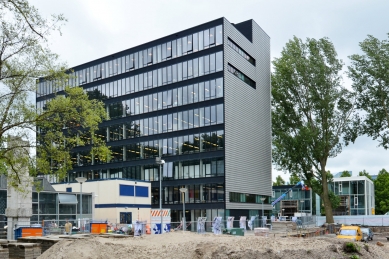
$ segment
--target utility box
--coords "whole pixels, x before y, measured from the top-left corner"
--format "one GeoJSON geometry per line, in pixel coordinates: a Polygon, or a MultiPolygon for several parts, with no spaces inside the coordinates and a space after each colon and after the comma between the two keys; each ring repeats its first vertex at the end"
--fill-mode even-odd
{"type": "Polygon", "coordinates": [[[42,227],[18,227],[18,228],[14,230],[14,235],[16,241],[19,237],[39,236],[42,236],[42,227]]]}
{"type": "Polygon", "coordinates": [[[238,236],[244,236],[244,229],[240,228],[229,228],[231,229],[226,229],[226,234],[238,236]]]}
{"type": "Polygon", "coordinates": [[[91,232],[92,234],[96,234],[107,233],[107,224],[105,221],[104,223],[100,222],[92,222],[91,224],[90,222],[90,226],[91,232]]]}

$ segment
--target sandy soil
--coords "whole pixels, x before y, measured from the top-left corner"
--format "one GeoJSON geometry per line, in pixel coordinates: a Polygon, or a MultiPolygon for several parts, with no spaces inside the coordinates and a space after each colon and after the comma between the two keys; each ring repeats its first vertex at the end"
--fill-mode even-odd
{"type": "Polygon", "coordinates": [[[292,258],[292,259],[347,258],[355,254],[360,258],[376,258],[382,259],[389,258],[389,242],[386,241],[385,235],[375,236],[374,240],[366,244],[359,242],[360,250],[356,253],[345,253],[342,247],[345,240],[337,239],[334,235],[312,238],[278,237],[260,237],[251,235],[241,236],[237,236],[206,234],[199,234],[187,232],[173,232],[162,235],[147,235],[140,237],[118,238],[105,238],[98,236],[93,236],[88,238],[75,240],[63,240],[53,246],[39,257],[39,259],[72,259],[77,258],[90,259],[121,258],[223,258],[252,258],[271,259],[292,258]],[[383,246],[376,245],[378,240],[383,246]]]}

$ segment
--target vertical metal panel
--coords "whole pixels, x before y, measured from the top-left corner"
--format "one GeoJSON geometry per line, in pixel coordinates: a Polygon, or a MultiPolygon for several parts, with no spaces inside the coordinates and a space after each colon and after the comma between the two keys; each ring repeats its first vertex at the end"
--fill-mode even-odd
{"type": "MultiPolygon", "coordinates": [[[[271,196],[271,120],[270,97],[270,37],[251,19],[253,38],[253,42],[250,41],[225,19],[224,21],[224,58],[225,116],[225,152],[226,160],[225,164],[226,200],[226,209],[261,209],[261,204],[229,203],[229,192],[245,193],[271,196]],[[256,90],[226,70],[229,63],[256,82],[256,90]],[[256,66],[254,66],[226,44],[228,36],[232,40],[256,60],[256,66]]],[[[264,209],[270,209],[269,205],[265,205],[264,209]]]]}

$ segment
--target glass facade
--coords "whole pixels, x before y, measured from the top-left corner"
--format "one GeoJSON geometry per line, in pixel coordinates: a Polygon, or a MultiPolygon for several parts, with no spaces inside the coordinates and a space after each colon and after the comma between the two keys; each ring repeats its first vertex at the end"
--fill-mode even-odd
{"type": "MultiPolygon", "coordinates": [[[[52,192],[44,191],[38,192],[32,191],[32,216],[30,220],[31,224],[36,223],[41,224],[42,220],[59,221],[63,223],[66,219],[73,221],[79,218],[80,210],[80,195],[77,193],[66,193],[66,195],[73,195],[76,197],[78,204],[61,204],[59,197],[60,193],[56,192],[52,192]]],[[[87,218],[92,216],[92,195],[89,193],[83,193],[82,197],[83,201],[83,216],[87,218]]],[[[5,214],[5,209],[7,206],[7,190],[0,190],[0,214],[5,214]]]]}

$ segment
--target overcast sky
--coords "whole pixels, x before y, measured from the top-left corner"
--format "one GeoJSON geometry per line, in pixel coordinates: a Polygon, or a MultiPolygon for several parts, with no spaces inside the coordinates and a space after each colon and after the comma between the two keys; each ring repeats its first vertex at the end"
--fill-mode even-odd
{"type": "MultiPolygon", "coordinates": [[[[161,0],[65,0],[35,0],[31,1],[41,12],[44,17],[54,13],[63,13],[68,20],[67,24],[62,28],[63,36],[55,35],[50,39],[52,50],[60,55],[62,60],[67,62],[69,66],[74,66],[157,39],[162,37],[224,16],[230,23],[238,23],[253,18],[271,38],[271,58],[278,57],[285,43],[295,35],[300,38],[317,38],[328,37],[334,44],[339,56],[347,65],[349,61],[347,57],[352,54],[360,53],[358,43],[364,40],[368,34],[372,35],[382,40],[386,38],[389,31],[389,0],[377,0],[373,1],[361,0],[328,0],[324,1],[302,0],[234,0],[198,0],[194,1],[184,0],[165,1],[161,0]]],[[[366,137],[360,137],[354,144],[344,148],[342,153],[335,158],[329,159],[327,169],[334,173],[346,170],[351,170],[355,176],[364,169],[371,174],[376,174],[383,168],[389,169],[389,152],[378,146],[378,142],[366,137]]],[[[273,181],[279,173],[287,181],[290,176],[273,170],[273,181]]],[[[350,86],[350,82],[344,75],[344,86],[350,86]]]]}

